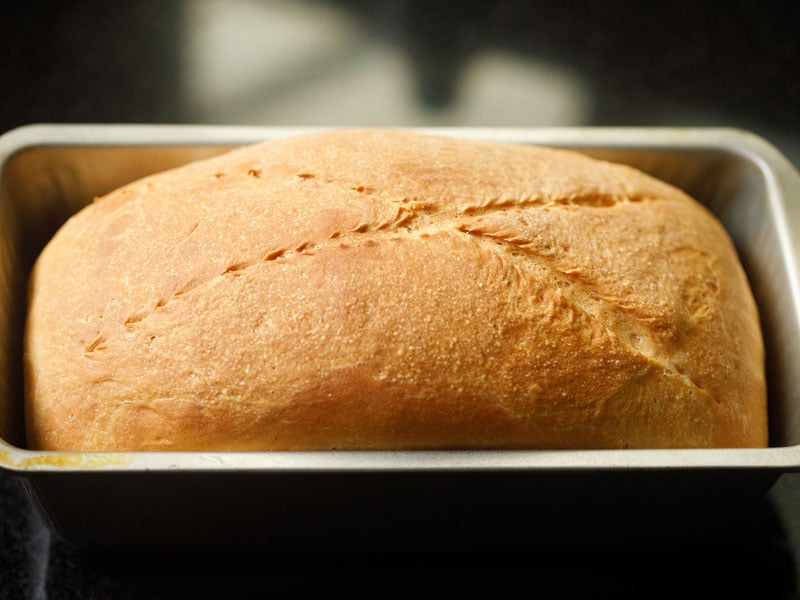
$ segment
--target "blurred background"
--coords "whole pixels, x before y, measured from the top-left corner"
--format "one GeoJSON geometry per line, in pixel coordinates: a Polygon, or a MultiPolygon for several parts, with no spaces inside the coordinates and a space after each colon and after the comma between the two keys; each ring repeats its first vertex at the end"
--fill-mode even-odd
{"type": "Polygon", "coordinates": [[[600,125],[730,126],[748,128],[766,137],[795,158],[800,150],[800,67],[798,33],[800,10],[797,2],[597,2],[364,0],[169,0],[60,2],[32,0],[22,3],[6,3],[0,23],[0,80],[2,87],[0,130],[31,122],[154,122],[295,125],[392,125],[541,126],[600,125]]]}
{"type": "MultiPolygon", "coordinates": [[[[475,126],[722,126],[748,129],[770,140],[796,165],[800,165],[800,2],[582,2],[572,1],[232,0],[52,1],[4,2],[0,22],[0,134],[27,123],[194,123],[264,125],[475,126]]],[[[114,598],[195,596],[265,588],[285,592],[311,588],[376,593],[391,583],[395,592],[415,593],[421,577],[458,588],[498,582],[535,585],[562,595],[624,596],[705,595],[797,597],[800,556],[800,479],[786,474],[753,513],[748,535],[735,543],[677,553],[659,547],[623,555],[584,553],[543,556],[498,555],[315,557],[207,561],[86,557],[51,537],[35,515],[18,481],[0,472],[0,598],[114,598]]]]}

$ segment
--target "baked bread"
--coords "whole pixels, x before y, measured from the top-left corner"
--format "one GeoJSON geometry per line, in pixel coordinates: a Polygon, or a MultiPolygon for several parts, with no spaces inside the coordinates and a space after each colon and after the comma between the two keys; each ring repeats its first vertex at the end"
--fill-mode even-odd
{"type": "Polygon", "coordinates": [[[677,189],[629,167],[594,160],[575,152],[432,136],[401,130],[333,130],[266,142],[140,180],[106,195],[70,219],[45,248],[32,272],[26,340],[27,437],[31,448],[58,450],[239,450],[737,447],[767,445],[767,425],[763,346],[756,307],[733,245],[720,223],[702,206],[677,189]]]}

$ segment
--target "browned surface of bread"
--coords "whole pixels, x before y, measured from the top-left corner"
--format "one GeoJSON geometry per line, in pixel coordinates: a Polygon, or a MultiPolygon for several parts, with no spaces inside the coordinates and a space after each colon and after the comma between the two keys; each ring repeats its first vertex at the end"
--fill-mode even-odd
{"type": "Polygon", "coordinates": [[[98,450],[732,447],[766,445],[767,425],[763,346],[755,304],[731,241],[711,213],[683,193],[631,168],[597,161],[573,152],[434,137],[398,130],[337,130],[267,142],[140,180],[101,198],[68,221],[44,250],[32,275],[26,345],[26,403],[29,446],[41,449],[98,450]]]}

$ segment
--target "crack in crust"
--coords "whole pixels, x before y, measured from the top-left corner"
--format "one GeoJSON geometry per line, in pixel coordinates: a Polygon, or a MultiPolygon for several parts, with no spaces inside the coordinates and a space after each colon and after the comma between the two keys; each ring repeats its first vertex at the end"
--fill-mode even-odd
{"type": "Polygon", "coordinates": [[[482,202],[464,205],[460,210],[461,214],[477,215],[495,211],[499,209],[539,207],[546,206],[580,206],[596,208],[609,208],[619,204],[637,202],[653,199],[645,196],[627,196],[616,194],[605,194],[596,193],[590,194],[569,196],[558,198],[545,199],[541,197],[501,197],[491,198],[482,202]]]}
{"type": "MultiPolygon", "coordinates": [[[[463,227],[458,230],[472,236],[474,240],[495,245],[499,242],[514,248],[518,252],[512,252],[509,256],[519,256],[519,250],[529,259],[535,259],[533,264],[545,269],[559,281],[558,292],[579,311],[601,327],[616,339],[632,353],[661,368],[665,374],[676,376],[696,395],[706,391],[678,366],[670,360],[660,343],[640,324],[639,319],[631,307],[593,292],[590,285],[581,281],[580,271],[560,269],[546,262],[547,258],[516,237],[505,238],[496,234],[488,234],[480,230],[473,230],[463,227]]],[[[525,270],[527,265],[515,259],[515,264],[525,270]]]]}
{"type": "MultiPolygon", "coordinates": [[[[658,366],[666,373],[671,373],[680,378],[696,392],[703,389],[671,362],[654,338],[639,324],[629,308],[593,293],[587,284],[579,281],[579,271],[561,270],[547,263],[545,256],[533,250],[523,237],[486,232],[475,226],[478,219],[489,213],[516,209],[522,211],[547,206],[588,206],[594,208],[610,208],[624,202],[638,202],[657,198],[630,198],[613,195],[600,195],[594,194],[546,201],[540,198],[494,198],[444,209],[427,200],[379,198],[388,204],[395,204],[399,206],[392,217],[375,223],[360,222],[348,231],[336,230],[318,241],[306,240],[292,246],[270,249],[259,258],[230,263],[221,273],[207,279],[191,278],[176,288],[171,297],[158,299],[150,310],[135,311],[122,324],[129,331],[140,325],[151,315],[192,292],[222,278],[241,276],[247,269],[269,262],[283,262],[295,256],[310,256],[320,249],[330,247],[346,249],[360,243],[377,244],[376,237],[388,240],[416,237],[423,238],[445,233],[468,236],[483,243],[502,244],[511,250],[508,254],[515,257],[515,267],[527,267],[519,259],[521,255],[535,259],[536,265],[547,270],[560,281],[558,292],[579,311],[602,327],[633,353],[658,366]],[[615,321],[621,318],[625,321],[624,327],[615,326],[600,315],[613,315],[615,321]],[[622,329],[627,329],[629,334],[625,335],[622,329]]],[[[376,190],[361,188],[356,191],[373,195],[376,190]]]]}

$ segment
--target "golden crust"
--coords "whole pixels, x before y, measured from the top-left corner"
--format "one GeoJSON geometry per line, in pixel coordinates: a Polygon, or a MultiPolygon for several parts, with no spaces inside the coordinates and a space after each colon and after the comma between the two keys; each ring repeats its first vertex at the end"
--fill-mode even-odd
{"type": "Polygon", "coordinates": [[[396,130],[335,130],[262,143],[141,180],[113,192],[72,217],[44,250],[33,272],[26,340],[26,403],[29,446],[42,449],[83,450],[729,447],[767,445],[767,426],[763,347],[755,303],[733,247],[723,228],[704,208],[678,190],[630,168],[597,161],[574,152],[452,139],[396,130]]]}

